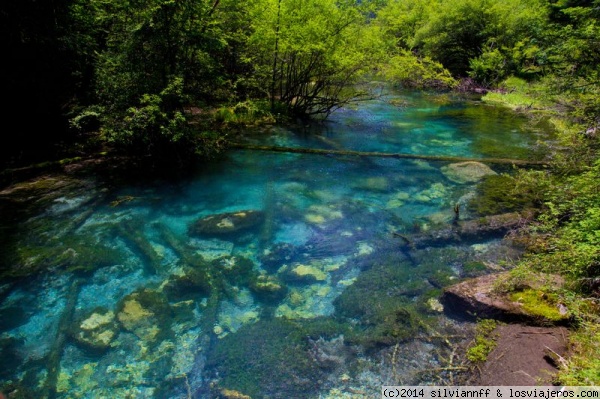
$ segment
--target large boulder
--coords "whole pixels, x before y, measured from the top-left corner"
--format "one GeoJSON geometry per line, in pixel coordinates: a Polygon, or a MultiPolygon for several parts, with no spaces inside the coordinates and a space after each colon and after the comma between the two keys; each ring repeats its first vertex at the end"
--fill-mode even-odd
{"type": "Polygon", "coordinates": [[[453,163],[441,168],[441,171],[445,177],[454,182],[462,184],[478,182],[488,175],[496,175],[497,173],[493,171],[490,167],[480,162],[472,161],[465,161],[467,162],[453,163]]]}
{"type": "Polygon", "coordinates": [[[210,237],[229,236],[246,231],[260,224],[264,219],[264,212],[256,210],[245,210],[244,211],[216,214],[202,218],[196,221],[189,226],[188,230],[189,236],[210,237]]]}
{"type": "MultiPolygon", "coordinates": [[[[541,288],[541,284],[554,276],[541,275],[532,279],[530,286],[518,287],[517,291],[507,293],[495,289],[497,281],[508,277],[508,272],[500,272],[486,275],[466,280],[445,289],[441,299],[447,312],[469,319],[482,318],[491,318],[508,322],[522,322],[535,325],[562,324],[569,324],[569,315],[567,309],[561,303],[555,303],[541,288]]],[[[561,284],[560,280],[556,277],[553,284],[561,284]]]]}

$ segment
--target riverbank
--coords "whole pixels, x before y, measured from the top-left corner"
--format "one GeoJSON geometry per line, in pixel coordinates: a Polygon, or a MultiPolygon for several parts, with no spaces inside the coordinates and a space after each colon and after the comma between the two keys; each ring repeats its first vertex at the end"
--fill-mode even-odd
{"type": "MultiPolygon", "coordinates": [[[[520,238],[527,250],[511,272],[512,282],[504,289],[511,290],[532,279],[532,274],[540,271],[560,274],[567,282],[562,286],[550,283],[541,289],[541,294],[563,305],[571,312],[574,322],[570,328],[567,341],[568,356],[553,365],[559,370],[550,382],[565,385],[600,385],[600,334],[598,269],[599,253],[598,231],[600,224],[600,204],[596,195],[599,189],[600,165],[597,159],[598,138],[592,134],[594,130],[576,120],[571,108],[549,96],[543,97],[543,89],[513,78],[507,82],[510,90],[487,94],[482,101],[510,107],[534,118],[549,118],[558,130],[559,135],[556,142],[548,144],[550,167],[545,171],[524,171],[516,177],[514,195],[535,193],[540,207],[540,213],[530,227],[520,238]]],[[[487,381],[485,375],[500,374],[504,364],[518,364],[523,355],[518,351],[503,350],[505,343],[516,337],[513,327],[499,330],[498,347],[481,369],[485,371],[479,382],[487,381]],[[502,355],[502,362],[496,361],[498,354],[502,355]]],[[[533,349],[532,362],[544,353],[540,343],[548,337],[541,334],[535,338],[527,337],[539,349],[533,349]]]]}

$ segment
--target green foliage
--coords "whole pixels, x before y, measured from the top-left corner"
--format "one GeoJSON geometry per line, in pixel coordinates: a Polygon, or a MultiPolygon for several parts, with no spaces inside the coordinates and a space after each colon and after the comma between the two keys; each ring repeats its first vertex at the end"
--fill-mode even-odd
{"type": "Polygon", "coordinates": [[[193,141],[193,132],[188,125],[185,115],[176,105],[181,101],[182,79],[176,79],[158,95],[150,94],[145,94],[141,96],[138,106],[130,107],[122,115],[113,110],[111,115],[105,115],[105,124],[103,130],[105,136],[109,142],[134,154],[158,157],[171,158],[175,155],[182,157],[188,157],[195,152],[195,145],[193,141]]]}
{"type": "Polygon", "coordinates": [[[579,176],[568,178],[566,184],[552,193],[551,200],[546,203],[547,210],[541,219],[542,223],[537,228],[538,234],[544,234],[552,230],[553,235],[534,240],[531,246],[531,255],[526,258],[525,262],[529,267],[561,273],[571,278],[586,292],[598,292],[597,280],[600,273],[600,204],[597,195],[600,162],[597,162],[593,169],[579,176]]]}
{"type": "Polygon", "coordinates": [[[561,367],[558,375],[559,383],[570,386],[597,386],[600,382],[600,324],[594,323],[586,322],[570,337],[575,344],[571,354],[566,361],[561,367]]]}
{"type": "Polygon", "coordinates": [[[512,76],[501,82],[498,86],[500,90],[487,93],[481,100],[491,104],[498,104],[509,107],[515,110],[528,110],[526,111],[547,109],[553,104],[550,100],[548,90],[544,85],[537,83],[529,83],[523,79],[512,76]]]}
{"type": "Polygon", "coordinates": [[[439,63],[432,60],[428,57],[418,57],[409,51],[405,50],[400,50],[399,54],[391,58],[383,71],[384,77],[389,80],[405,87],[418,88],[450,88],[456,85],[456,81],[446,69],[439,63]]]}
{"type": "Polygon", "coordinates": [[[518,70],[524,62],[535,63],[534,56],[535,43],[528,40],[546,27],[547,8],[544,2],[536,0],[513,0],[500,2],[489,0],[453,0],[441,2],[426,2],[419,0],[409,1],[392,1],[380,12],[383,31],[393,38],[388,40],[404,49],[408,49],[439,62],[455,76],[463,77],[468,74],[484,84],[496,83],[512,71],[518,70]]]}
{"type": "Polygon", "coordinates": [[[477,322],[476,329],[476,334],[473,343],[468,347],[466,355],[468,360],[472,362],[484,362],[491,351],[495,348],[497,344],[495,340],[496,338],[493,333],[497,326],[497,322],[492,319],[482,319],[477,322]]]}
{"type": "Polygon", "coordinates": [[[470,69],[469,76],[473,78],[487,86],[495,86],[502,77],[506,76],[507,70],[507,60],[503,54],[496,48],[484,52],[477,57],[470,60],[470,69]]]}
{"type": "Polygon", "coordinates": [[[221,107],[217,109],[214,115],[214,120],[220,124],[248,126],[259,125],[270,123],[275,123],[276,121],[270,110],[270,105],[265,101],[257,101],[248,100],[241,102],[239,102],[233,106],[226,107],[221,107]]]}
{"type": "Polygon", "coordinates": [[[273,106],[277,101],[283,103],[290,113],[300,115],[328,114],[336,108],[365,94],[355,88],[358,78],[371,69],[384,55],[377,30],[366,23],[368,17],[366,11],[351,1],[336,2],[329,0],[303,0],[299,2],[290,2],[278,0],[265,0],[252,9],[252,18],[255,22],[255,30],[249,39],[249,43],[255,51],[252,57],[258,80],[270,97],[273,106]]]}

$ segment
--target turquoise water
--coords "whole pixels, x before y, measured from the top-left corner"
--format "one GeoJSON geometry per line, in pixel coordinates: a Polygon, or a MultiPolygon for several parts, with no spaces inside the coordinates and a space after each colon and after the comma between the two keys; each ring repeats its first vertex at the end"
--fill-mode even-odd
{"type": "MultiPolygon", "coordinates": [[[[498,239],[408,251],[394,233],[409,235],[450,225],[455,204],[462,204],[461,218],[471,218],[464,206],[472,198],[476,183],[459,183],[444,172],[448,162],[232,151],[189,177],[116,186],[87,178],[63,189],[37,212],[8,230],[14,239],[5,241],[3,271],[11,267],[20,277],[4,279],[0,286],[0,390],[37,398],[214,398],[218,397],[287,398],[334,398],[377,397],[382,384],[410,385],[447,382],[452,376],[445,370],[455,346],[469,339],[472,324],[446,317],[438,300],[442,287],[466,277],[488,272],[484,264],[514,258],[515,252],[498,239]]],[[[339,110],[325,123],[291,128],[273,127],[269,132],[248,132],[243,138],[246,142],[286,146],[475,157],[536,158],[533,148],[547,134],[511,112],[443,95],[393,93],[353,108],[339,110]]],[[[508,171],[492,165],[493,173],[508,171]]]]}

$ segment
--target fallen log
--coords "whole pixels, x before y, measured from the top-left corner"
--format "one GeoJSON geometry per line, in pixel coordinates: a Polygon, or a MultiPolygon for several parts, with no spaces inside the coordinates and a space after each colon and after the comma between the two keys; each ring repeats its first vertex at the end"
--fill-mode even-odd
{"type": "Polygon", "coordinates": [[[484,217],[476,219],[464,221],[458,221],[445,228],[438,229],[415,235],[408,235],[397,233],[393,233],[393,235],[402,239],[402,246],[406,248],[415,249],[419,249],[429,247],[437,247],[460,243],[466,241],[472,241],[488,239],[494,237],[499,237],[503,236],[511,230],[518,228],[522,226],[533,219],[534,211],[525,211],[520,213],[515,212],[484,217]]]}
{"type": "Polygon", "coordinates": [[[81,288],[81,281],[76,278],[72,283],[68,291],[67,300],[63,311],[60,317],[59,324],[55,339],[46,360],[47,376],[42,389],[44,393],[43,397],[50,399],[57,397],[57,386],[59,378],[61,366],[60,364],[67,341],[68,330],[72,322],[76,304],[81,288]]]}
{"type": "Polygon", "coordinates": [[[346,155],[366,157],[375,157],[405,159],[416,159],[434,161],[465,162],[475,162],[524,166],[549,166],[546,162],[541,161],[523,160],[503,158],[472,158],[466,157],[444,156],[426,155],[398,153],[367,152],[350,150],[328,149],[300,148],[292,147],[268,146],[240,143],[230,143],[230,148],[260,151],[310,154],[325,155],[346,155]]]}

